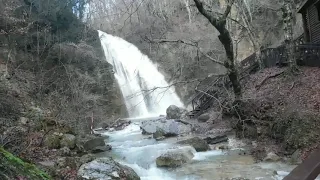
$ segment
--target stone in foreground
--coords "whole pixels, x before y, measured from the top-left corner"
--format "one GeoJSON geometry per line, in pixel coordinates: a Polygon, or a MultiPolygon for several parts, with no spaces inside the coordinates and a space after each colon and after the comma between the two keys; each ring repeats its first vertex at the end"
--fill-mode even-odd
{"type": "Polygon", "coordinates": [[[210,148],[206,141],[198,137],[195,137],[193,138],[177,142],[179,143],[177,144],[185,144],[190,145],[195,148],[195,149],[197,152],[206,151],[210,149],[210,148]]]}
{"type": "Polygon", "coordinates": [[[160,156],[156,159],[156,165],[159,167],[170,167],[168,168],[178,167],[190,161],[194,156],[192,152],[188,151],[183,151],[181,152],[168,152],[160,156]]]}
{"type": "Polygon", "coordinates": [[[111,158],[100,158],[88,163],[82,165],[78,171],[78,179],[85,180],[119,180],[123,179],[128,180],[140,180],[140,178],[133,169],[124,165],[122,165],[116,162],[111,158]]]}

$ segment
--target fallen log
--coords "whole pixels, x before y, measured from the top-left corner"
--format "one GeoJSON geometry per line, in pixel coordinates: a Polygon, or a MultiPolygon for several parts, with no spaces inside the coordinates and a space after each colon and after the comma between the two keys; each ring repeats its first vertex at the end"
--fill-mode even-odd
{"type": "Polygon", "coordinates": [[[204,138],[205,141],[209,144],[216,144],[224,142],[227,142],[228,141],[228,137],[225,135],[221,135],[223,136],[208,137],[204,138]]]}

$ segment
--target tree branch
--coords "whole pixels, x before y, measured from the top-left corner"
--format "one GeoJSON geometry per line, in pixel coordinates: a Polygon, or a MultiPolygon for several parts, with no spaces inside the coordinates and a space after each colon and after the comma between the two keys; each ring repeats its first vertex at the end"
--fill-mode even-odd
{"type": "Polygon", "coordinates": [[[151,40],[147,37],[144,39],[146,39],[151,43],[180,43],[195,47],[197,48],[199,52],[209,59],[213,62],[224,66],[224,62],[222,62],[210,56],[206,53],[202,51],[202,50],[198,45],[197,43],[192,42],[188,42],[184,40],[176,40],[160,39],[151,40]]]}
{"type": "Polygon", "coordinates": [[[222,17],[221,18],[222,22],[223,20],[224,22],[230,13],[232,8],[232,6],[235,0],[230,0],[228,3],[227,7],[222,17]]]}
{"type": "Polygon", "coordinates": [[[194,0],[195,3],[197,8],[201,14],[207,18],[212,25],[216,27],[216,24],[217,26],[219,20],[211,14],[210,15],[208,11],[204,9],[203,3],[199,0],[194,0]]]}

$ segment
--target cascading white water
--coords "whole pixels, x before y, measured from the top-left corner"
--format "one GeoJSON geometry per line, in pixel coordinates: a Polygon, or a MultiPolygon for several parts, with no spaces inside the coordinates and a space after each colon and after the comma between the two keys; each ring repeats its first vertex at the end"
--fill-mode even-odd
{"type": "Polygon", "coordinates": [[[101,31],[99,31],[100,40],[105,53],[106,58],[109,63],[113,65],[115,73],[115,76],[118,82],[124,98],[127,109],[129,113],[130,117],[136,117],[151,116],[165,114],[167,106],[174,105],[179,107],[183,107],[183,104],[175,92],[174,87],[168,85],[164,77],[157,69],[156,65],[152,63],[148,57],[140,52],[139,49],[132,44],[126,41],[121,38],[110,35],[101,31]]]}

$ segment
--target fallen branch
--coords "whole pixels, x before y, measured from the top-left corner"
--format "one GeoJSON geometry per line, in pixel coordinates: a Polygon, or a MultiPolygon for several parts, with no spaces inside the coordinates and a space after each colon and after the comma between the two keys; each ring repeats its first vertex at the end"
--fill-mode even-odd
{"type": "Polygon", "coordinates": [[[277,77],[278,76],[284,73],[286,71],[281,71],[281,72],[268,76],[262,80],[259,84],[255,86],[255,87],[258,91],[261,87],[268,79],[277,77]]]}
{"type": "Polygon", "coordinates": [[[178,119],[174,121],[182,123],[186,125],[191,125],[192,126],[194,124],[181,120],[178,119]]]}
{"type": "Polygon", "coordinates": [[[117,122],[121,120],[121,118],[118,118],[117,120],[112,123],[109,127],[110,127],[114,126],[117,122]]]}
{"type": "Polygon", "coordinates": [[[295,83],[296,82],[293,82],[290,88],[291,91],[294,87],[295,83]]]}

